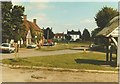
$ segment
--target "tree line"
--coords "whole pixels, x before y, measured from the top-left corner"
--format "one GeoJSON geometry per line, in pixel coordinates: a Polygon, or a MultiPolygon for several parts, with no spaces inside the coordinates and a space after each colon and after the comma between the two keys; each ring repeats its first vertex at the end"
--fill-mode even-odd
{"type": "MultiPolygon", "coordinates": [[[[48,27],[45,29],[43,27],[44,37],[46,39],[53,39],[55,34],[52,30],[52,28],[48,27]]],[[[80,39],[82,39],[84,41],[90,41],[91,40],[91,36],[89,31],[87,31],[89,30],[85,28],[83,31],[83,33],[82,35],[80,31],[80,39]]],[[[66,34],[65,39],[66,39],[70,41],[71,37],[72,36],[67,36],[66,34]]]]}

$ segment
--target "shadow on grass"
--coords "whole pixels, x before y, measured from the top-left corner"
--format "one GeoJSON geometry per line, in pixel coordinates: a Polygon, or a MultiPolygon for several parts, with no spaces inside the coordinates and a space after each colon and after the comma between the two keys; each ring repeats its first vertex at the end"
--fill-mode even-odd
{"type": "Polygon", "coordinates": [[[28,63],[32,63],[30,62],[24,59],[27,59],[25,58],[20,59],[22,58],[11,59],[13,58],[9,59],[10,61],[14,63],[21,62],[28,63]]]}
{"type": "Polygon", "coordinates": [[[81,64],[89,64],[98,65],[109,66],[109,65],[113,67],[116,67],[116,62],[115,61],[109,62],[101,60],[97,60],[87,59],[75,59],[76,63],[81,64]]]}

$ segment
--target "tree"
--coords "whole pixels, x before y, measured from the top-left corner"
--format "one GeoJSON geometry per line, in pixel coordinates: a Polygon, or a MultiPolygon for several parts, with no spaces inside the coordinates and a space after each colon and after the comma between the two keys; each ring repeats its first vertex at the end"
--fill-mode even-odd
{"type": "Polygon", "coordinates": [[[54,35],[53,31],[52,33],[52,27],[51,30],[48,26],[45,30],[44,28],[44,38],[48,40],[49,39],[53,39],[54,35]]]}
{"type": "Polygon", "coordinates": [[[79,39],[81,39],[82,35],[81,36],[81,31],[79,29],[78,33],[79,35],[79,39]]]}
{"type": "Polygon", "coordinates": [[[91,33],[91,36],[92,40],[94,43],[95,44],[100,44],[101,43],[103,39],[96,37],[96,35],[103,29],[99,28],[94,29],[91,33]]]}
{"type": "Polygon", "coordinates": [[[99,31],[103,30],[101,28],[97,28],[95,29],[91,32],[91,36],[93,40],[99,32],[99,31]]]}
{"type": "Polygon", "coordinates": [[[82,39],[84,41],[89,41],[90,39],[90,34],[88,30],[86,29],[83,30],[82,39]]]}
{"type": "Polygon", "coordinates": [[[23,15],[24,11],[24,7],[16,5],[12,8],[11,14],[12,24],[11,22],[13,30],[12,36],[15,41],[17,41],[21,39],[21,38],[25,38],[23,37],[24,35],[23,34],[25,33],[25,29],[23,23],[23,19],[22,18],[24,14],[23,15]]]}
{"type": "Polygon", "coordinates": [[[25,29],[23,23],[22,17],[24,12],[24,7],[16,5],[14,7],[11,2],[2,2],[1,5],[2,3],[1,9],[2,7],[2,41],[5,42],[6,42],[7,38],[8,40],[13,39],[16,41],[21,40],[19,39],[24,38],[25,34],[24,36],[25,32],[25,29]]]}
{"type": "Polygon", "coordinates": [[[100,10],[99,11],[96,15],[95,19],[97,26],[103,29],[108,23],[111,19],[118,15],[118,11],[110,7],[104,7],[100,10]]]}
{"type": "Polygon", "coordinates": [[[65,39],[68,41],[70,41],[72,37],[69,35],[65,35],[65,39]]]}
{"type": "Polygon", "coordinates": [[[2,18],[2,42],[5,42],[7,38],[9,40],[12,32],[11,29],[12,31],[11,22],[11,15],[12,3],[10,2],[1,2],[2,18]]]}

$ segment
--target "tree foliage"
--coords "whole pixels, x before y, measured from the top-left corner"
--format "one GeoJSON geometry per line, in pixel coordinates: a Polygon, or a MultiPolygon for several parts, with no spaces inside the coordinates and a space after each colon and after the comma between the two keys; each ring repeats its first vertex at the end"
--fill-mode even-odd
{"type": "Polygon", "coordinates": [[[82,40],[87,41],[91,40],[90,39],[90,34],[88,30],[86,29],[84,29],[83,32],[82,36],[82,40]]]}
{"type": "Polygon", "coordinates": [[[11,25],[11,15],[12,3],[10,2],[1,2],[2,18],[2,41],[5,41],[5,39],[10,38],[12,32],[11,29],[12,28],[11,25]]]}
{"type": "Polygon", "coordinates": [[[13,38],[17,41],[21,39],[25,31],[25,29],[23,25],[23,21],[22,18],[24,11],[24,7],[16,5],[12,8],[11,15],[12,19],[11,17],[12,21],[12,27],[14,31],[13,32],[13,38]],[[15,35],[16,35],[16,36],[15,37],[15,35]]]}
{"type": "Polygon", "coordinates": [[[52,27],[51,29],[48,27],[42,31],[44,31],[44,38],[47,39],[53,39],[54,35],[53,30],[52,32],[52,27]]]}
{"type": "Polygon", "coordinates": [[[106,26],[111,19],[118,15],[118,11],[110,7],[104,7],[100,10],[99,11],[96,15],[95,20],[98,27],[103,28],[106,26]]]}
{"type": "Polygon", "coordinates": [[[24,38],[24,34],[25,30],[23,23],[22,16],[23,18],[24,8],[24,7],[16,5],[14,7],[11,2],[3,2],[1,3],[2,5],[1,9],[2,7],[2,39],[5,43],[6,39],[11,40],[9,39],[14,39],[16,41],[21,40],[19,39],[24,38]]]}
{"type": "Polygon", "coordinates": [[[70,41],[72,37],[69,35],[65,35],[65,39],[68,41],[70,41]]]}
{"type": "Polygon", "coordinates": [[[93,38],[97,37],[96,36],[99,32],[99,31],[103,30],[101,28],[98,28],[94,29],[91,33],[91,37],[93,38]]]}

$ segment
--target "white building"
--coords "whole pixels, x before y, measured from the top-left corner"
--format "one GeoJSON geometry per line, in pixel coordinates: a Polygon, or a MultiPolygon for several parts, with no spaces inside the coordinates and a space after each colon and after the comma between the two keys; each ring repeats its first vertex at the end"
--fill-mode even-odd
{"type": "Polygon", "coordinates": [[[77,39],[81,39],[81,32],[80,31],[76,31],[72,30],[73,31],[67,31],[67,35],[71,36],[71,41],[76,41],[77,39]]]}

